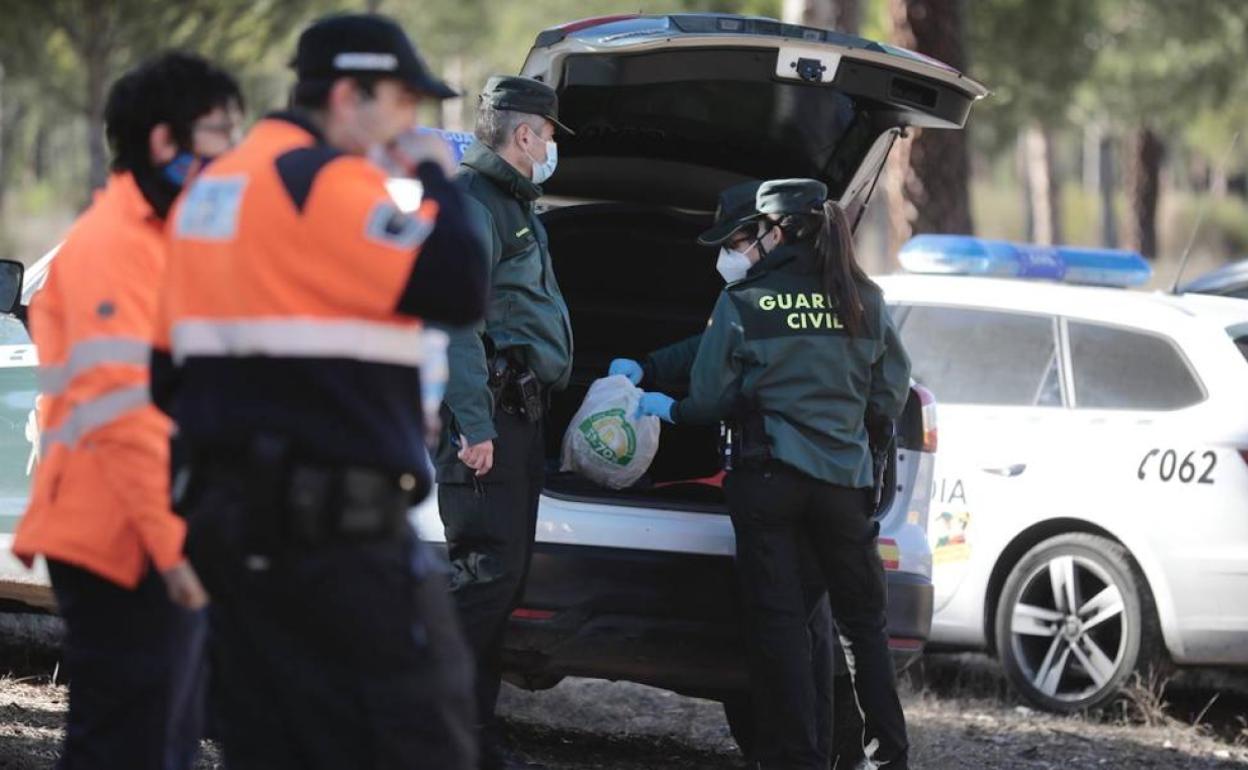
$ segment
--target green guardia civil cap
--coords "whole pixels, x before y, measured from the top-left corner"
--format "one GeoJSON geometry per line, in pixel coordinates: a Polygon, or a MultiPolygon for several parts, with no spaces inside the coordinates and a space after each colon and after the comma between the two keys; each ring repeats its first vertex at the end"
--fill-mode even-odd
{"type": "Polygon", "coordinates": [[[806,214],[820,211],[828,196],[827,186],[818,180],[801,178],[771,180],[763,182],[757,190],[755,206],[759,214],[770,215],[806,214]]]}
{"type": "Polygon", "coordinates": [[[712,227],[697,237],[698,243],[704,245],[717,245],[723,243],[734,232],[749,221],[757,218],[758,212],[755,206],[755,199],[761,183],[757,180],[738,184],[721,191],[719,195],[715,219],[712,227]]]}
{"type": "Polygon", "coordinates": [[[556,91],[548,85],[534,79],[517,76],[493,76],[487,82],[480,98],[482,104],[487,104],[498,110],[507,110],[536,115],[549,119],[556,127],[573,136],[573,131],[558,119],[558,99],[556,91]]]}

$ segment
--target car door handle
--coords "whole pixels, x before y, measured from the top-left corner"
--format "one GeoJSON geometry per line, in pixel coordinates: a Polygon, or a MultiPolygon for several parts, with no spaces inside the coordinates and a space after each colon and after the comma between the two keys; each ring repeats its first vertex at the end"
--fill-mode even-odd
{"type": "Polygon", "coordinates": [[[1010,478],[1021,475],[1026,469],[1026,464],[1014,464],[1009,466],[981,469],[986,473],[1003,477],[1010,478]]]}

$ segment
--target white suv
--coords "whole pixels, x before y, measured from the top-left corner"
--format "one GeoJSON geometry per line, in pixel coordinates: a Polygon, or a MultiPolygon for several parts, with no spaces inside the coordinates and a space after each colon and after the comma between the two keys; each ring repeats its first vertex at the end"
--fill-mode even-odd
{"type": "Polygon", "coordinates": [[[937,456],[930,533],[934,556],[935,615],[930,642],[938,646],[995,650],[1018,690],[1043,708],[1072,712],[1110,699],[1132,670],[1165,654],[1176,664],[1248,665],[1248,301],[975,276],[897,275],[881,279],[919,382],[932,389],[941,404],[941,448],[937,456]]]}

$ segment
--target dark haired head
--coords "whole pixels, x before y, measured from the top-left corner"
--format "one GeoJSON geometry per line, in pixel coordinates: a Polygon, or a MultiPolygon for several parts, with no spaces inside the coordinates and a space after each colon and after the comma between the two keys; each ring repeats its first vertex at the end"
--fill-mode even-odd
{"type": "Polygon", "coordinates": [[[153,170],[150,154],[151,131],[160,124],[167,124],[175,142],[184,149],[192,147],[192,128],[195,121],[215,109],[242,105],[242,96],[237,82],[229,74],[197,55],[177,51],[164,53],[146,61],[128,72],[114,83],[109,93],[104,115],[108,142],[112,153],[111,167],[113,171],[147,172],[153,170]]]}
{"type": "Polygon", "coordinates": [[[874,284],[859,265],[856,258],[852,229],[842,207],[832,200],[824,201],[821,211],[798,214],[786,214],[773,223],[784,233],[785,242],[811,242],[820,264],[824,292],[835,307],[851,336],[862,336],[867,330],[860,286],[874,284]]]}

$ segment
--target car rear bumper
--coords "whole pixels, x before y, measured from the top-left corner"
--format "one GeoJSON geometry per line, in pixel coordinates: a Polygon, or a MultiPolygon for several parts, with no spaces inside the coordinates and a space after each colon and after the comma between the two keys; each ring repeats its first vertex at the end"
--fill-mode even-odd
{"type": "MultiPolygon", "coordinates": [[[[564,675],[628,680],[713,699],[748,687],[742,621],[737,599],[736,579],[730,558],[538,543],[523,604],[512,616],[505,645],[510,678],[522,686],[537,688],[551,685],[564,675]]],[[[887,572],[890,646],[899,671],[921,654],[931,627],[933,592],[930,580],[919,573],[887,572]]]]}
{"type": "Polygon", "coordinates": [[[931,580],[924,575],[902,572],[886,572],[888,594],[887,613],[889,645],[898,669],[902,670],[921,655],[931,630],[934,592],[931,580]]]}

